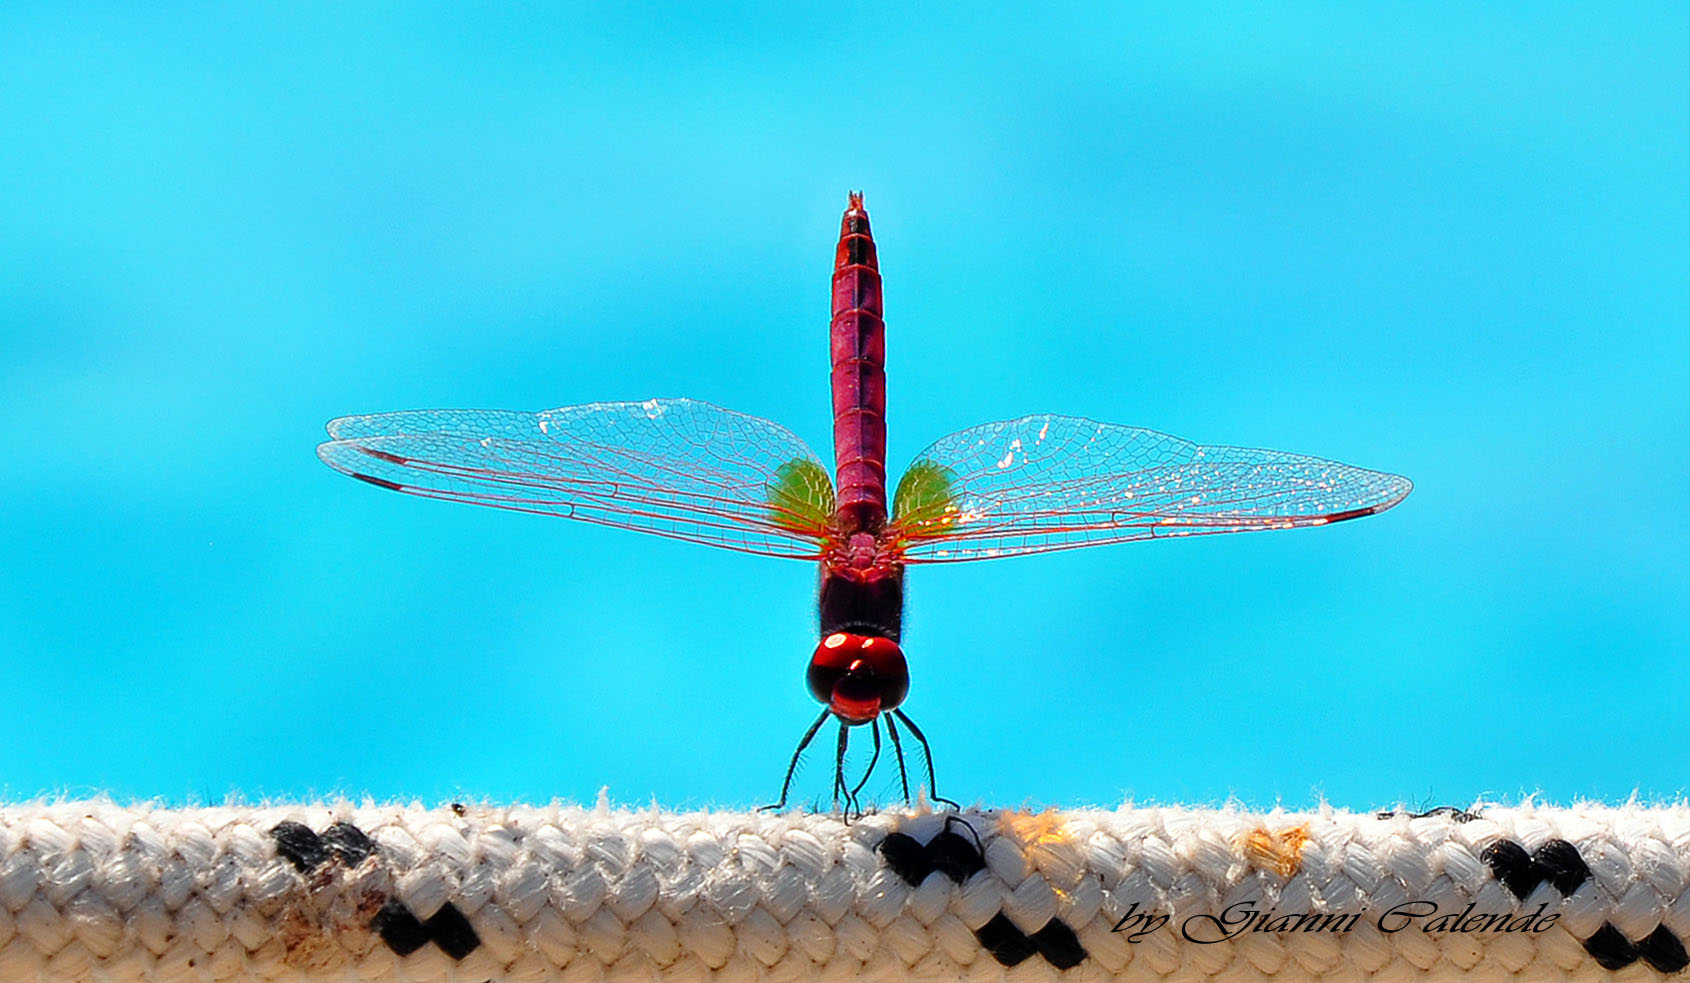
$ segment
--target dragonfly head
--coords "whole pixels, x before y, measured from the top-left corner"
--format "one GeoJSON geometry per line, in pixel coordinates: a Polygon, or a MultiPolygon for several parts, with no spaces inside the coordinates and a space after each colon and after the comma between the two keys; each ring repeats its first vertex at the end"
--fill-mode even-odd
{"type": "Polygon", "coordinates": [[[817,646],[808,670],[808,682],[811,693],[845,723],[853,725],[869,723],[881,713],[900,706],[908,692],[907,664],[898,643],[889,638],[837,631],[825,637],[817,646]]]}

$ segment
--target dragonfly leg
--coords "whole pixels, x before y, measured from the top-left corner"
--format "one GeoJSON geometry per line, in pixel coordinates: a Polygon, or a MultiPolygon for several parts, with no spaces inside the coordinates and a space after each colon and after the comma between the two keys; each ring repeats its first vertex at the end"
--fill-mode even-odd
{"type": "Polygon", "coordinates": [[[824,710],[804,734],[792,757],[784,778],[779,801],[774,804],[760,807],[760,811],[771,811],[783,809],[787,802],[791,784],[802,754],[814,738],[820,727],[830,715],[830,711],[824,710]]]}
{"type": "Polygon", "coordinates": [[[960,811],[960,804],[952,800],[942,797],[937,794],[931,751],[927,741],[923,733],[903,711],[895,709],[891,712],[909,729],[911,733],[921,745],[929,774],[929,791],[935,802],[940,802],[960,811]]]}
{"type": "Polygon", "coordinates": [[[969,830],[969,835],[974,841],[976,849],[983,857],[985,851],[981,840],[973,825],[959,815],[954,815],[946,818],[944,830],[949,833],[953,824],[961,825],[969,830]]]}
{"type": "Polygon", "coordinates": [[[894,749],[899,772],[902,795],[906,803],[910,801],[910,794],[908,785],[905,761],[900,739],[894,717],[889,714],[886,718],[888,732],[894,749]]]}
{"type": "Polygon", "coordinates": [[[864,787],[872,774],[881,752],[881,737],[877,719],[871,722],[871,731],[873,739],[873,752],[870,760],[861,779],[851,790],[851,796],[853,801],[864,787]]]}
{"type": "Polygon", "coordinates": [[[848,821],[855,808],[854,795],[848,787],[844,775],[845,758],[847,754],[849,727],[842,719],[839,725],[839,734],[837,744],[833,800],[834,808],[838,809],[842,795],[845,802],[845,816],[848,821]]]}

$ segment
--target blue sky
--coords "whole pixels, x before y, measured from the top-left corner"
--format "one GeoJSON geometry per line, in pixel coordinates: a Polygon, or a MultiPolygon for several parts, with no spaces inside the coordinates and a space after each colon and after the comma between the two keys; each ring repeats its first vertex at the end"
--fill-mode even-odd
{"type": "MultiPolygon", "coordinates": [[[[951,6],[358,4],[78,6],[23,2],[0,8],[0,537],[0,660],[7,677],[3,794],[108,792],[178,801],[345,793],[390,798],[592,799],[729,807],[767,802],[814,707],[802,683],[814,635],[814,569],[559,521],[420,501],[346,481],[313,457],[324,420],[348,413],[439,406],[538,408],[604,400],[690,395],[782,422],[827,456],[826,320],[832,246],[847,188],[866,191],[886,281],[893,470],[936,436],[988,420],[1051,411],[1335,458],[1413,477],[1417,491],[1390,514],[1321,530],[1207,538],[912,571],[905,645],[914,679],[907,708],[934,742],[943,792],[996,805],[1144,802],[1425,805],[1540,792],[1551,800],[1676,796],[1689,773],[1690,625],[1690,15],[1682,5],[1116,5],[951,6]]],[[[801,773],[806,801],[827,792],[825,753],[801,773]]]]}

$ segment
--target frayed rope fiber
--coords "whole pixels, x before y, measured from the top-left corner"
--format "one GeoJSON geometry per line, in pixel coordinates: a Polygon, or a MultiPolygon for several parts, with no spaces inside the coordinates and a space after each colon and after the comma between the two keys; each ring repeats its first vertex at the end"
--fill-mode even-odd
{"type": "Polygon", "coordinates": [[[571,807],[309,805],[172,809],[93,801],[0,807],[0,981],[396,980],[400,981],[1053,980],[1605,980],[1690,979],[1690,807],[1498,806],[1417,814],[1136,808],[1058,812],[898,810],[844,822],[836,815],[636,811],[571,807]]]}

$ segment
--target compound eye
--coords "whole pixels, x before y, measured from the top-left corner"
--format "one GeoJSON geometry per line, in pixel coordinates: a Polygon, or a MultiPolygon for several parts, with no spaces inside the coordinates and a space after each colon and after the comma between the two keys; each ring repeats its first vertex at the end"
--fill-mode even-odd
{"type": "Polygon", "coordinates": [[[909,684],[907,674],[894,678],[886,678],[882,680],[881,691],[881,710],[889,710],[894,709],[904,701],[908,694],[909,684]]]}
{"type": "Polygon", "coordinates": [[[847,667],[856,676],[874,684],[874,698],[880,709],[891,709],[902,703],[909,694],[909,665],[904,662],[904,651],[884,635],[845,635],[825,637],[823,645],[837,637],[843,639],[832,651],[848,654],[847,667]]]}
{"type": "Polygon", "coordinates": [[[820,702],[825,703],[829,702],[835,684],[841,676],[842,672],[812,662],[807,672],[807,682],[808,688],[814,698],[820,702]]]}
{"type": "Polygon", "coordinates": [[[880,706],[883,711],[894,709],[904,701],[908,693],[909,683],[906,659],[897,643],[885,638],[876,638],[869,640],[874,644],[865,651],[869,662],[874,668],[875,678],[879,686],[880,706]]]}
{"type": "Polygon", "coordinates": [[[848,633],[834,633],[822,639],[815,650],[807,672],[808,687],[814,698],[823,703],[829,703],[836,684],[857,657],[854,653],[857,647],[853,642],[861,640],[861,636],[854,636],[848,633]]]}

